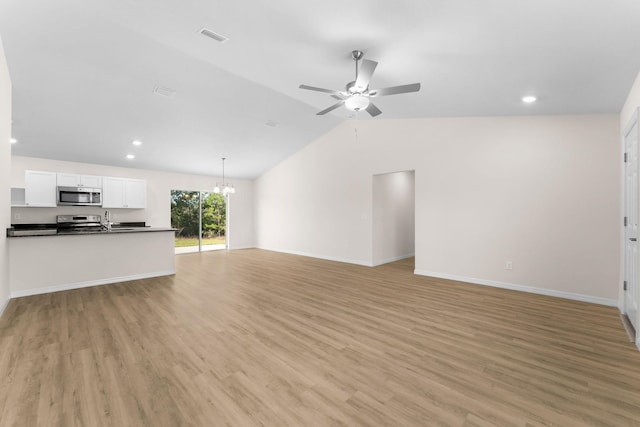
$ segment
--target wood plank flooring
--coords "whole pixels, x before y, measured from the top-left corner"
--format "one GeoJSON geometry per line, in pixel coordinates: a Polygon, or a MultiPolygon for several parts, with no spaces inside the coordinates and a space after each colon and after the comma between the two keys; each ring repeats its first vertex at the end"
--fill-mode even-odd
{"type": "Polygon", "coordinates": [[[29,297],[12,300],[0,320],[0,426],[429,426],[640,426],[640,353],[628,340],[615,308],[413,275],[412,259],[372,268],[257,250],[240,250],[177,256],[178,275],[29,297]]]}

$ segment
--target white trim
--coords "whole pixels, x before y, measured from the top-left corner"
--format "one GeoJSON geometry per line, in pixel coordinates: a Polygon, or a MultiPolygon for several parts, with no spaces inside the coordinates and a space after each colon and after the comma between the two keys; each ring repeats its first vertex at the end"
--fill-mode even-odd
{"type": "Polygon", "coordinates": [[[602,305],[616,307],[618,306],[618,300],[573,293],[541,288],[482,279],[473,278],[415,269],[414,274],[458,281],[481,285],[513,290],[556,297],[586,302],[602,305]]]}
{"type": "Polygon", "coordinates": [[[337,257],[319,255],[296,251],[281,250],[262,247],[256,247],[259,249],[288,254],[308,257],[326,260],[345,263],[360,265],[369,267],[373,266],[371,262],[368,262],[337,257]]]}
{"type": "Polygon", "coordinates": [[[241,246],[235,247],[236,246],[232,247],[228,247],[227,250],[239,250],[250,249],[254,249],[257,247],[253,246],[241,246]]]}
{"type": "Polygon", "coordinates": [[[71,284],[57,285],[39,288],[15,291],[11,293],[11,297],[14,298],[42,294],[89,287],[110,284],[143,279],[176,274],[175,268],[171,270],[161,271],[155,272],[103,279],[83,282],[79,282],[71,284]]]}
{"type": "MultiPolygon", "coordinates": [[[[619,259],[618,284],[617,290],[618,292],[618,307],[621,313],[625,314],[625,303],[624,298],[623,283],[625,275],[625,232],[624,221],[619,221],[619,246],[621,255],[619,259]]],[[[625,136],[628,124],[621,130],[620,137],[620,149],[618,161],[623,164],[620,166],[619,175],[620,180],[619,185],[620,194],[619,205],[619,217],[622,218],[625,216],[625,189],[626,185],[624,159],[624,154],[626,150],[625,136]]]]}
{"type": "MultiPolygon", "coordinates": [[[[625,228],[623,222],[619,221],[621,255],[619,265],[618,300],[618,307],[621,313],[626,314],[626,297],[623,285],[625,278],[625,254],[626,249],[625,240],[625,228]]],[[[621,151],[619,154],[621,159],[626,150],[626,138],[638,121],[640,117],[640,107],[636,107],[629,120],[623,129],[620,138],[621,151]]],[[[625,217],[625,200],[626,182],[625,165],[623,162],[620,172],[620,191],[621,195],[620,202],[620,217],[625,217]]],[[[640,336],[638,336],[638,347],[640,350],[640,336]]],[[[634,327],[634,323],[629,320],[634,327]]]]}
{"type": "Polygon", "coordinates": [[[381,260],[376,262],[372,262],[372,266],[378,266],[389,263],[402,260],[405,259],[415,256],[415,252],[410,254],[402,255],[394,257],[381,260]]]}
{"type": "Polygon", "coordinates": [[[640,337],[638,337],[636,341],[636,345],[639,351],[640,351],[640,337]]]}
{"type": "Polygon", "coordinates": [[[7,307],[9,302],[11,299],[9,296],[5,302],[4,302],[0,308],[0,317],[1,317],[7,307]]]}

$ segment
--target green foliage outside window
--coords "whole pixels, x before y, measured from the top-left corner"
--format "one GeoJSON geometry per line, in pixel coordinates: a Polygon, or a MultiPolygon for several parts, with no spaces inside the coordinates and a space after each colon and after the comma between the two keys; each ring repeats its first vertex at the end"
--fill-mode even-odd
{"type": "Polygon", "coordinates": [[[226,214],[226,206],[224,196],[220,194],[188,191],[171,190],[171,223],[172,227],[178,229],[177,237],[198,237],[199,225],[199,214],[200,198],[202,194],[202,238],[220,237],[225,236],[226,214]]]}

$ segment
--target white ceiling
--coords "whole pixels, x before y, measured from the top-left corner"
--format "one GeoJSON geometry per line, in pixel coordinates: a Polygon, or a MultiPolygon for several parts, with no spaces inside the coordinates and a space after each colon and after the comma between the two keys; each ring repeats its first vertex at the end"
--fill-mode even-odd
{"type": "Polygon", "coordinates": [[[254,178],[350,117],[343,107],[323,117],[314,114],[336,102],[326,94],[300,90],[299,83],[339,90],[355,76],[350,50],[360,49],[379,64],[371,82],[372,89],[421,81],[421,92],[375,99],[383,114],[373,119],[362,113],[356,120],[427,117],[547,114],[618,113],[640,67],[640,0],[483,0],[438,0],[410,1],[358,0],[290,1],[145,0],[1,0],[0,5],[0,29],[13,83],[13,134],[20,142],[12,147],[13,154],[73,161],[201,174],[220,174],[220,157],[227,156],[227,175],[237,178],[254,178]],[[203,26],[230,38],[221,44],[199,34],[203,26]],[[157,84],[177,91],[171,99],[152,93],[157,84]],[[539,102],[526,106],[519,99],[526,94],[536,94],[539,102]],[[145,142],[140,148],[130,146],[133,138],[145,142]],[[127,152],[137,155],[133,162],[125,159],[127,152]]]}

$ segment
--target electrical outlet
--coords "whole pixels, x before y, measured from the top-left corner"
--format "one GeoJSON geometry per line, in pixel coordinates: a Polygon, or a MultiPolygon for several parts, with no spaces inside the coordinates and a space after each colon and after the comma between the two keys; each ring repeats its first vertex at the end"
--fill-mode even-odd
{"type": "Polygon", "coordinates": [[[512,261],[506,261],[505,268],[507,270],[511,270],[513,269],[513,265],[512,261]]]}

